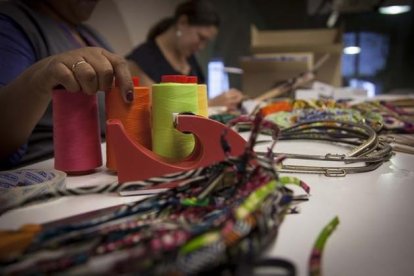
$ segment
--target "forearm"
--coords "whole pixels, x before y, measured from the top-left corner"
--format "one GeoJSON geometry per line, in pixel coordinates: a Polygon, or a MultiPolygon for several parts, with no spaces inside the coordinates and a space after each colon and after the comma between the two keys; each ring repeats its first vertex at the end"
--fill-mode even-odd
{"type": "Polygon", "coordinates": [[[124,100],[128,103],[133,100],[133,84],[126,60],[101,48],[93,47],[85,47],[46,58],[36,63],[23,72],[20,76],[6,86],[0,88],[0,115],[2,119],[0,123],[0,143],[1,147],[0,158],[4,158],[14,151],[21,145],[26,142],[33,129],[44,113],[50,101],[53,88],[60,85],[70,92],[76,92],[80,91],[91,96],[98,91],[108,91],[112,87],[113,77],[117,77],[124,100]]]}

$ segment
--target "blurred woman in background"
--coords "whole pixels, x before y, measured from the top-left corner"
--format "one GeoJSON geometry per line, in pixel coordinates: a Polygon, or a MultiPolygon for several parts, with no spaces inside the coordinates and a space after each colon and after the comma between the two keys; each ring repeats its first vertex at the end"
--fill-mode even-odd
{"type": "MultiPolygon", "coordinates": [[[[155,83],[160,83],[162,75],[178,75],[176,74],[197,76],[199,83],[205,83],[205,77],[196,59],[195,54],[199,51],[205,48],[208,42],[215,38],[218,32],[220,23],[219,17],[209,2],[200,0],[191,0],[178,5],[173,16],[162,20],[153,27],[148,33],[146,42],[137,46],[127,57],[130,67],[131,73],[140,77],[141,83],[146,86],[150,86],[155,83]]],[[[230,110],[235,110],[243,98],[243,94],[236,89],[231,89],[208,101],[210,106],[225,106],[230,110]]]]}

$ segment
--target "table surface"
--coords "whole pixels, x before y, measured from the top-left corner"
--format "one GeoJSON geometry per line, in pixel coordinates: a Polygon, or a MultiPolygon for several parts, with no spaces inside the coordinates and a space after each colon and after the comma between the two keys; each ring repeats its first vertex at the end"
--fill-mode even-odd
{"type": "MultiPolygon", "coordinates": [[[[414,267],[414,187],[414,155],[397,153],[390,160],[374,171],[356,174],[350,174],[344,177],[327,177],[322,175],[300,174],[291,174],[308,183],[311,188],[311,194],[308,201],[299,204],[300,213],[287,215],[281,225],[277,239],[265,254],[268,256],[284,258],[294,263],[297,269],[297,275],[308,275],[308,261],[312,247],[318,235],[325,225],[335,217],[339,217],[340,223],[325,245],[322,262],[322,274],[331,275],[413,275],[414,267]]],[[[144,196],[121,197],[114,194],[97,194],[95,195],[70,196],[15,209],[0,216],[0,229],[15,229],[27,223],[44,223],[94,210],[142,199],[144,196]]],[[[279,141],[276,146],[276,152],[285,152],[314,154],[339,153],[346,151],[333,145],[324,143],[299,141],[279,141]]],[[[77,187],[87,185],[94,185],[116,181],[116,176],[107,173],[103,167],[91,175],[67,177],[66,182],[67,187],[77,187]]],[[[53,169],[53,158],[33,165],[28,168],[45,169],[53,169]]],[[[261,143],[255,150],[265,150],[267,143],[261,143]]],[[[298,194],[304,192],[292,185],[293,190],[298,194]]],[[[269,140],[269,136],[260,136],[258,140],[269,140]]]]}

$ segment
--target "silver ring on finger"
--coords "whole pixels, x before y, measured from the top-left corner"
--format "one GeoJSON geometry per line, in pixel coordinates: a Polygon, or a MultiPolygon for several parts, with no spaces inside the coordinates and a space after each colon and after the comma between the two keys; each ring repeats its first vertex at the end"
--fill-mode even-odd
{"type": "Polygon", "coordinates": [[[74,72],[75,73],[77,66],[82,65],[80,64],[84,64],[88,63],[84,60],[81,60],[76,62],[72,65],[71,69],[73,73],[74,72]]]}

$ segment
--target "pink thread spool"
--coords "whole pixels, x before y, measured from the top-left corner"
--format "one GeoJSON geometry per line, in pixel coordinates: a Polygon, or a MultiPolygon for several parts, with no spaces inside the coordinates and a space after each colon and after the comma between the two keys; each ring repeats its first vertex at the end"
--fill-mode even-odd
{"type": "Polygon", "coordinates": [[[93,172],[98,167],[102,166],[102,161],[100,131],[98,113],[97,95],[87,95],[81,92],[73,93],[67,91],[63,89],[57,89],[53,91],[53,129],[55,160],[55,169],[63,171],[69,174],[84,174],[93,172]]]}

